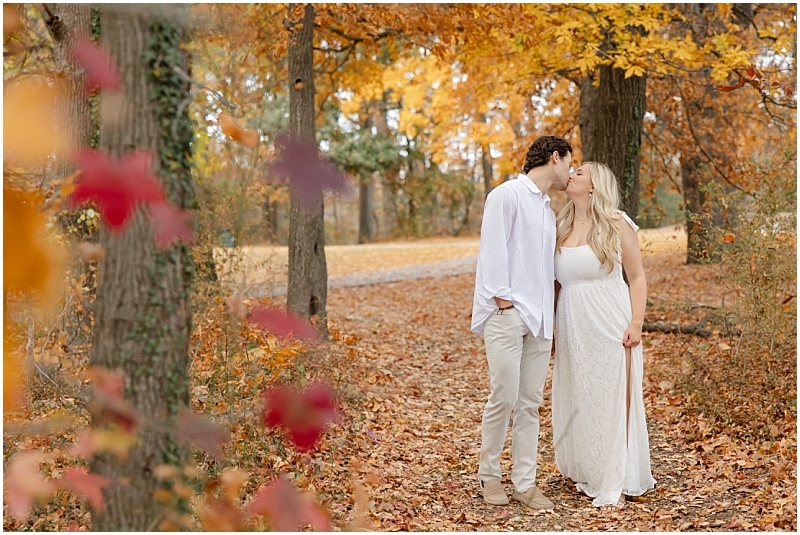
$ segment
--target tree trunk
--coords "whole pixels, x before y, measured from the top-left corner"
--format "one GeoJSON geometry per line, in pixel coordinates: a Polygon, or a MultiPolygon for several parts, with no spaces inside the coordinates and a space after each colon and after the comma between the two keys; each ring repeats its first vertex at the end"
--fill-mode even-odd
{"type": "MultiPolygon", "coordinates": [[[[100,240],[107,254],[100,264],[91,365],[124,371],[127,379],[126,397],[136,409],[143,423],[139,433],[139,441],[124,461],[106,456],[95,457],[90,463],[91,471],[112,478],[115,482],[104,490],[105,506],[102,512],[93,510],[92,529],[96,531],[146,531],[156,529],[164,511],[152,494],[161,486],[153,474],[156,467],[165,463],[182,464],[187,454],[178,444],[171,421],[181,410],[189,407],[188,347],[191,328],[190,290],[194,267],[188,247],[179,244],[161,252],[155,248],[151,223],[147,214],[141,208],[127,227],[118,234],[101,228],[100,240]]],[[[186,56],[181,44],[184,30],[165,21],[148,18],[145,11],[133,5],[103,5],[103,42],[119,66],[125,98],[118,127],[104,126],[100,138],[100,146],[117,158],[134,149],[151,151],[167,197],[180,207],[190,207],[194,192],[190,166],[193,134],[185,103],[190,97],[189,85],[172,70],[173,66],[187,71],[186,56]]]]}
{"type": "MultiPolygon", "coordinates": [[[[42,5],[46,8],[46,25],[53,39],[53,52],[56,74],[61,88],[60,97],[61,106],[71,131],[63,140],[69,144],[62,153],[72,155],[79,147],[87,147],[91,145],[94,129],[92,124],[90,103],[84,91],[84,76],[79,74],[84,68],[71,58],[78,36],[88,38],[91,34],[92,4],[66,4],[50,3],[42,5]]],[[[55,162],[55,178],[63,177],[73,172],[75,168],[71,158],[65,157],[55,162]]]]}
{"type": "MultiPolygon", "coordinates": [[[[715,141],[714,134],[727,128],[713,102],[719,95],[710,77],[710,67],[703,67],[699,76],[686,89],[683,100],[689,141],[681,149],[681,170],[687,237],[687,264],[699,263],[706,259],[718,259],[720,244],[714,242],[714,229],[722,228],[727,222],[723,211],[724,204],[711,197],[717,193],[708,187],[717,181],[711,158],[721,164],[727,163],[728,156],[715,141]]],[[[702,48],[708,29],[704,11],[716,9],[714,5],[688,4],[692,36],[696,44],[702,48]]],[[[747,12],[749,4],[737,4],[737,10],[747,12]]],[[[716,192],[727,192],[729,188],[721,187],[716,192]]]]}
{"type": "MultiPolygon", "coordinates": [[[[309,209],[303,206],[292,191],[291,201],[289,240],[287,307],[291,310],[306,317],[317,316],[319,330],[324,336],[328,336],[326,311],[327,291],[327,270],[324,246],[325,239],[323,194],[321,190],[309,209]]],[[[312,4],[306,4],[302,21],[289,21],[290,31],[288,51],[290,98],[290,134],[296,138],[316,146],[315,125],[315,98],[313,44],[313,26],[316,12],[312,4]]],[[[289,20],[293,16],[289,5],[289,20]]]]}
{"type": "Polygon", "coordinates": [[[374,182],[371,176],[359,179],[359,227],[358,244],[371,243],[374,239],[373,215],[374,211],[374,204],[373,200],[374,194],[374,182]]]}
{"type": "MultiPolygon", "coordinates": [[[[371,173],[368,177],[359,177],[359,210],[358,214],[359,218],[358,239],[359,244],[371,243],[374,239],[374,179],[371,173]]],[[[380,101],[376,100],[372,100],[368,102],[368,111],[367,118],[362,127],[362,131],[366,135],[372,135],[371,131],[373,126],[375,116],[380,116],[380,101]]],[[[382,119],[376,121],[380,123],[382,119]]]]}
{"type": "MultiPolygon", "coordinates": [[[[380,175],[381,193],[381,209],[382,215],[379,226],[380,230],[379,235],[384,238],[391,238],[395,235],[398,225],[398,213],[396,203],[396,185],[399,181],[399,173],[397,168],[387,170],[380,175]]],[[[382,99],[374,101],[374,107],[370,107],[370,113],[371,121],[379,133],[387,134],[391,134],[387,119],[388,97],[387,92],[384,92],[382,99]]]]}
{"type": "Polygon", "coordinates": [[[493,188],[492,180],[493,178],[493,165],[489,151],[489,146],[481,147],[481,165],[485,190],[485,197],[487,197],[493,188]]]}
{"type": "MultiPolygon", "coordinates": [[[[52,176],[48,176],[48,181],[66,177],[75,171],[72,155],[82,147],[90,147],[96,130],[100,127],[93,121],[90,101],[84,90],[83,67],[73,60],[72,54],[79,36],[87,38],[92,34],[92,4],[63,3],[40,4],[40,11],[53,41],[53,56],[58,87],[60,88],[58,104],[69,133],[61,138],[63,144],[61,152],[64,156],[56,159],[52,168],[52,176]]],[[[98,234],[92,220],[79,218],[86,208],[69,208],[62,206],[56,217],[63,232],[79,241],[97,242],[98,234]]],[[[77,313],[76,307],[68,307],[70,337],[75,336],[79,340],[85,340],[85,334],[91,330],[91,314],[77,313]]],[[[73,268],[75,273],[85,275],[84,284],[93,295],[96,290],[97,265],[78,260],[73,268]]],[[[91,97],[97,102],[98,96],[91,97]]]]}
{"type": "Polygon", "coordinates": [[[645,103],[646,77],[633,76],[626,79],[623,70],[601,65],[596,73],[585,78],[581,84],[580,107],[580,130],[583,161],[594,161],[606,164],[616,176],[620,193],[621,207],[635,221],[638,213],[641,141],[645,103]],[[596,76],[599,76],[599,86],[592,85],[596,76]]]}

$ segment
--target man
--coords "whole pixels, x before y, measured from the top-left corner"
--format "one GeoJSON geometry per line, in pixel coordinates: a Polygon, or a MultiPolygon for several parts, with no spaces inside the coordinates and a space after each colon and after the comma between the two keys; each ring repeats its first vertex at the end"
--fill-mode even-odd
{"type": "Polygon", "coordinates": [[[510,503],[501,483],[500,459],[512,410],[514,414],[512,442],[512,482],[515,488],[511,498],[535,509],[550,509],[554,504],[545,497],[535,483],[539,427],[539,410],[550,359],[553,333],[554,287],[555,216],[550,207],[549,189],[565,190],[572,160],[572,148],[566,140],[546,135],[535,140],[528,151],[523,168],[524,174],[495,188],[487,197],[482,224],[473,307],[471,331],[484,337],[490,376],[490,393],[483,415],[479,477],[485,502],[496,505],[504,505],[510,503]]]}

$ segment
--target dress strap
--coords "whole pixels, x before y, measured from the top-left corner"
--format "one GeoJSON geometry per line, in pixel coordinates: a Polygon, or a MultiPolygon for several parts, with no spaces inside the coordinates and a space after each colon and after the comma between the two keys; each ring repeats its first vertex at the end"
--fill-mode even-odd
{"type": "Polygon", "coordinates": [[[624,211],[618,210],[618,212],[629,224],[632,228],[633,228],[634,232],[638,232],[639,228],[639,227],[624,211]]]}

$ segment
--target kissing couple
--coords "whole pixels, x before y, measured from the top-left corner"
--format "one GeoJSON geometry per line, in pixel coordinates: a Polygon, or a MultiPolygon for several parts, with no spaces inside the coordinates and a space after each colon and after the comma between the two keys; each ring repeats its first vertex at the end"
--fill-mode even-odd
{"type": "Polygon", "coordinates": [[[500,461],[512,412],[512,499],[536,510],[555,507],[536,485],[540,408],[551,356],[555,357],[552,384],[552,422],[557,469],[604,510],[625,507],[625,496],[640,496],[654,487],[642,393],[643,366],[641,341],[647,290],[636,224],[620,209],[617,181],[606,164],[588,162],[573,170],[571,145],[565,140],[551,135],[537,138],[527,151],[522,174],[494,188],[487,197],[482,223],[473,306],[471,331],[484,337],[489,373],[490,395],[483,411],[481,448],[478,474],[484,500],[496,506],[510,503],[503,485],[500,461]],[[565,192],[569,200],[557,217],[550,207],[549,188],[565,192]]]}

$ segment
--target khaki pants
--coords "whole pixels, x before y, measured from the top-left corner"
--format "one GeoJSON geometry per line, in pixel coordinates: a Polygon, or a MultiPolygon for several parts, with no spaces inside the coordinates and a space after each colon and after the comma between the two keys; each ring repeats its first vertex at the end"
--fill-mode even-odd
{"type": "Polygon", "coordinates": [[[490,395],[483,412],[482,429],[482,442],[479,466],[479,478],[484,481],[501,478],[500,456],[504,446],[510,415],[513,409],[512,440],[512,468],[511,479],[517,492],[525,492],[535,484],[539,428],[539,407],[543,398],[543,391],[549,365],[552,340],[534,336],[522,320],[517,309],[494,312],[486,321],[484,327],[484,338],[490,376],[490,395]]]}

